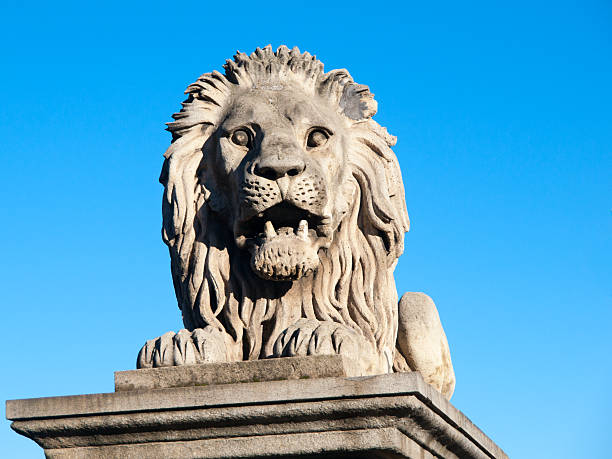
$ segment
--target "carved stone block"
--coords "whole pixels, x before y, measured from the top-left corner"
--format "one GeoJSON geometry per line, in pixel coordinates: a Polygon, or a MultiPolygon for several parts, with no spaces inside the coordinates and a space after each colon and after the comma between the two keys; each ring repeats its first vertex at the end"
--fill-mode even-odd
{"type": "Polygon", "coordinates": [[[279,358],[253,361],[215,363],[134,370],[115,372],[115,391],[137,390],[221,384],[282,380],[348,376],[354,373],[356,362],[346,357],[338,355],[322,355],[316,356],[279,358]]]}

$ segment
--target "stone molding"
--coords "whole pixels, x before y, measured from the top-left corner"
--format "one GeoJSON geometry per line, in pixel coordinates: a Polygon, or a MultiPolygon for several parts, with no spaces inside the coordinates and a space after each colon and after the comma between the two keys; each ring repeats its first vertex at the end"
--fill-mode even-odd
{"type": "Polygon", "coordinates": [[[506,458],[506,454],[436,390],[426,384],[417,372],[352,378],[334,377],[123,391],[110,393],[7,401],[6,412],[14,430],[32,439],[45,449],[46,457],[59,459],[120,457],[125,458],[155,457],[174,458],[307,457],[434,458],[506,458]]]}

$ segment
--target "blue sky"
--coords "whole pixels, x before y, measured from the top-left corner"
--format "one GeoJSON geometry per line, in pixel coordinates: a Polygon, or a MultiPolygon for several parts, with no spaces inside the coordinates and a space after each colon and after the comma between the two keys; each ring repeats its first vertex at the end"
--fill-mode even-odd
{"type": "MultiPolygon", "coordinates": [[[[142,2],[4,2],[0,16],[0,39],[3,65],[0,74],[0,148],[4,187],[0,236],[4,242],[1,280],[3,376],[0,380],[0,400],[113,391],[113,371],[134,368],[136,355],[145,340],[182,326],[171,284],[168,254],[160,236],[162,187],[156,182],[170,137],[163,125],[179,107],[184,88],[202,73],[217,69],[238,49],[249,53],[258,46],[288,44],[317,55],[329,69],[347,67],[357,82],[370,86],[380,104],[376,119],[400,140],[395,149],[401,165],[412,224],[396,273],[398,291],[426,291],[436,301],[451,347],[458,384],[452,402],[514,458],[603,458],[608,449],[611,369],[609,331],[612,318],[612,8],[607,1],[570,2],[361,2],[339,3],[142,2]]],[[[0,428],[0,457],[42,458],[40,447],[11,431],[6,420],[0,428]]]]}

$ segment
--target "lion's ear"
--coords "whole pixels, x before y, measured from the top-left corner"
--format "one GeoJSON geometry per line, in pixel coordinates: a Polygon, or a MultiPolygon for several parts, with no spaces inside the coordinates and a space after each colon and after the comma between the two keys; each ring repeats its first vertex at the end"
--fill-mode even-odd
{"type": "Polygon", "coordinates": [[[365,121],[373,117],[377,111],[377,103],[374,98],[374,96],[370,91],[368,86],[352,83],[345,86],[338,105],[343,109],[344,114],[351,119],[357,121],[365,121]]]}
{"type": "Polygon", "coordinates": [[[318,84],[318,91],[320,96],[336,101],[343,114],[350,119],[356,121],[365,121],[371,118],[377,111],[377,103],[374,99],[374,95],[370,91],[368,86],[356,84],[349,73],[346,69],[337,69],[329,72],[323,75],[318,84]]]}

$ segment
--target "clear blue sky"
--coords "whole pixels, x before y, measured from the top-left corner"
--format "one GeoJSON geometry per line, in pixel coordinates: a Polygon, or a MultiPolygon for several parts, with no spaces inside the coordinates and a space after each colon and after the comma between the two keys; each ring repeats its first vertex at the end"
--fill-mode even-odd
{"type": "MultiPolygon", "coordinates": [[[[380,105],[376,119],[400,139],[395,150],[401,163],[412,226],[396,274],[398,290],[426,291],[436,301],[450,344],[458,382],[452,402],[514,458],[603,458],[609,453],[612,293],[612,8],[609,2],[584,0],[572,2],[328,2],[99,2],[4,2],[0,14],[1,70],[0,77],[0,148],[3,190],[0,235],[3,245],[0,273],[2,314],[0,399],[113,391],[113,371],[134,368],[136,355],[145,340],[181,326],[170,278],[168,253],[160,238],[162,187],[156,182],[170,137],[163,125],[179,107],[184,88],[202,73],[218,68],[238,49],[247,53],[265,44],[297,46],[318,56],[329,69],[347,67],[357,82],[371,86],[380,105]]],[[[11,431],[6,420],[0,429],[0,457],[42,458],[40,447],[11,431]]]]}

